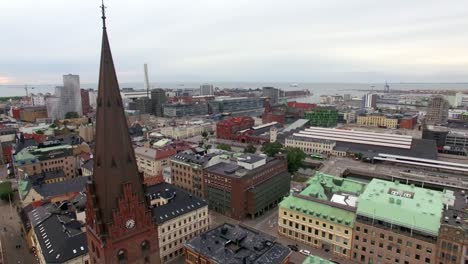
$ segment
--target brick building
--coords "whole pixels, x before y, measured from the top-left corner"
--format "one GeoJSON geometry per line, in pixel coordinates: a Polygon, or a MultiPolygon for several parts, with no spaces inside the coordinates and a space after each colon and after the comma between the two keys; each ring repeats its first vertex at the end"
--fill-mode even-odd
{"type": "Polygon", "coordinates": [[[217,138],[224,139],[236,139],[236,134],[243,130],[248,129],[254,126],[254,121],[252,117],[236,117],[225,120],[224,120],[217,123],[216,128],[216,134],[217,138]]]}
{"type": "Polygon", "coordinates": [[[81,96],[81,100],[83,115],[85,115],[91,112],[92,112],[92,107],[91,109],[90,102],[89,91],[85,89],[81,89],[80,92],[81,96]]]}
{"type": "Polygon", "coordinates": [[[212,210],[221,213],[238,220],[248,217],[254,218],[261,215],[278,204],[289,191],[290,185],[290,175],[287,170],[287,162],[283,157],[273,158],[250,154],[243,154],[236,159],[238,160],[228,163],[224,162],[211,166],[206,169],[205,180],[205,195],[212,210]]]}

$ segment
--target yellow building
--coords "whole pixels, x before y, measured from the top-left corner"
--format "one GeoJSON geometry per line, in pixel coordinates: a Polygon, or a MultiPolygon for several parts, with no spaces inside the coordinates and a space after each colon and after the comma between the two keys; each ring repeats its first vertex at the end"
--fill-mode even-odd
{"type": "Polygon", "coordinates": [[[279,205],[278,226],[278,231],[279,235],[295,240],[315,248],[320,248],[330,252],[337,256],[347,259],[351,257],[353,227],[355,220],[355,211],[357,196],[365,190],[365,184],[360,182],[323,174],[317,172],[316,175],[307,182],[309,186],[300,192],[292,194],[284,199],[279,205]]]}
{"type": "Polygon", "coordinates": [[[162,172],[164,168],[170,166],[170,157],[176,153],[175,148],[170,148],[156,149],[144,147],[135,147],[135,153],[137,164],[139,170],[144,173],[145,178],[151,177],[162,176],[162,172]]]}
{"type": "Polygon", "coordinates": [[[372,115],[361,115],[357,117],[357,124],[361,126],[371,126],[378,127],[395,128],[395,130],[398,126],[398,118],[388,117],[387,116],[380,114],[373,115],[375,114],[372,115]]]}
{"type": "Polygon", "coordinates": [[[314,139],[305,137],[295,136],[294,135],[285,139],[285,147],[289,147],[298,148],[302,150],[308,154],[331,154],[336,144],[336,142],[329,140],[314,139]]]}
{"type": "Polygon", "coordinates": [[[166,263],[184,254],[184,243],[188,240],[208,230],[209,224],[208,204],[203,200],[192,196],[180,189],[166,183],[149,186],[148,188],[154,219],[158,226],[158,235],[160,254],[162,263],[166,263]]]}

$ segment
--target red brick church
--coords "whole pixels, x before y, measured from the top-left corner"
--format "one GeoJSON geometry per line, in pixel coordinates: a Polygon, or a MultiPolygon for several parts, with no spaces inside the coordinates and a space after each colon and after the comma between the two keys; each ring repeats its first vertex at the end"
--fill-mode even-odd
{"type": "Polygon", "coordinates": [[[104,6],[102,6],[103,29],[96,120],[96,144],[94,160],[94,174],[91,181],[87,187],[87,196],[86,219],[88,247],[91,263],[140,263],[160,263],[158,244],[157,228],[153,221],[149,205],[146,199],[142,176],[138,171],[133,148],[130,140],[118,83],[106,30],[106,18],[104,12],[104,6]]]}

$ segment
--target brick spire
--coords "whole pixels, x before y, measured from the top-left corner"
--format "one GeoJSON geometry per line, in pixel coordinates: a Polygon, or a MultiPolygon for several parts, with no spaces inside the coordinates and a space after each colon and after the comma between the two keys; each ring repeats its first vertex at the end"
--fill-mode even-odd
{"type": "Polygon", "coordinates": [[[114,221],[113,212],[117,210],[119,205],[118,201],[122,196],[125,184],[131,184],[132,189],[138,200],[146,205],[143,183],[141,176],[138,171],[133,148],[129,134],[118,83],[107,34],[105,20],[105,6],[101,5],[102,11],[103,29],[101,55],[97,105],[96,124],[96,143],[94,159],[94,172],[91,183],[88,188],[89,192],[89,198],[95,212],[95,219],[97,226],[95,231],[100,235],[107,235],[108,231],[108,225],[114,221]]]}

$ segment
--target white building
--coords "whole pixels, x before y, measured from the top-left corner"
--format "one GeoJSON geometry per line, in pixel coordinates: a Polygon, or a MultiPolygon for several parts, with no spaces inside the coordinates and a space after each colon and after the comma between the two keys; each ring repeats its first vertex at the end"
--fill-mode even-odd
{"type": "Polygon", "coordinates": [[[200,96],[213,95],[214,93],[214,89],[213,85],[209,84],[204,84],[200,85],[200,96]]]}

